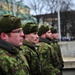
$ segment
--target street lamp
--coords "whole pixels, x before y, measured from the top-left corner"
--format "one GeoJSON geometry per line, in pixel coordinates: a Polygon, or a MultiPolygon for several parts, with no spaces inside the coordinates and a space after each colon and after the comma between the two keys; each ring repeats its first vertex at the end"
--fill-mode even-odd
{"type": "Polygon", "coordinates": [[[61,34],[60,27],[61,29],[60,24],[60,7],[59,0],[57,0],[57,4],[58,8],[57,10],[58,16],[58,29],[59,37],[59,41],[61,41],[61,34]]]}

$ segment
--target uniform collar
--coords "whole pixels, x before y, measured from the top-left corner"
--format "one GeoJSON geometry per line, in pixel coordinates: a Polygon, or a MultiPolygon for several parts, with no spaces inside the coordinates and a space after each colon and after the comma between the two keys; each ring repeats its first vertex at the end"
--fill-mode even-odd
{"type": "Polygon", "coordinates": [[[2,48],[2,49],[7,51],[12,54],[16,54],[19,53],[19,49],[16,48],[16,47],[9,43],[1,39],[0,40],[0,48],[2,48]]]}

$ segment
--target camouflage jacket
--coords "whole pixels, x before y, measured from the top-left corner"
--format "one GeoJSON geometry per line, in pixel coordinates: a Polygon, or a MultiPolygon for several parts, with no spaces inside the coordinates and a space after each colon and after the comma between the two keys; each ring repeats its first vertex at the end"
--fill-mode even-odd
{"type": "Polygon", "coordinates": [[[8,43],[0,39],[0,75],[30,75],[29,72],[29,67],[24,56],[20,51],[21,50],[8,43]]]}
{"type": "Polygon", "coordinates": [[[23,52],[28,61],[30,69],[30,71],[32,75],[40,75],[39,64],[39,56],[37,50],[38,47],[35,45],[30,43],[25,40],[24,41],[24,42],[22,46],[21,47],[23,50],[23,52]]]}
{"type": "Polygon", "coordinates": [[[46,39],[45,40],[43,39],[41,37],[42,41],[40,40],[40,42],[39,42],[39,49],[38,49],[39,57],[40,57],[40,70],[41,70],[41,75],[59,75],[60,71],[58,68],[57,65],[59,65],[59,61],[58,61],[58,58],[56,52],[54,51],[54,48],[52,46],[49,45],[49,41],[48,40],[46,41],[46,39]],[[48,43],[47,43],[48,42],[48,43]]]}
{"type": "Polygon", "coordinates": [[[60,68],[61,70],[64,66],[64,63],[62,57],[61,50],[57,40],[53,40],[51,44],[56,52],[57,52],[58,57],[60,64],[60,68]]]}

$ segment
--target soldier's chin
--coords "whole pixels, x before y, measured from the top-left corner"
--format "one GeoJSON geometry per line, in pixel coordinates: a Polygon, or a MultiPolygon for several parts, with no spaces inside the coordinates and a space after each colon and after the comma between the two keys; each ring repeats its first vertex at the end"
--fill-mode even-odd
{"type": "Polygon", "coordinates": [[[34,45],[36,42],[33,42],[34,45]]]}
{"type": "Polygon", "coordinates": [[[18,46],[24,45],[22,44],[24,43],[19,43],[19,45],[18,46]]]}
{"type": "Polygon", "coordinates": [[[36,41],[33,43],[36,44],[38,42],[36,41]]]}

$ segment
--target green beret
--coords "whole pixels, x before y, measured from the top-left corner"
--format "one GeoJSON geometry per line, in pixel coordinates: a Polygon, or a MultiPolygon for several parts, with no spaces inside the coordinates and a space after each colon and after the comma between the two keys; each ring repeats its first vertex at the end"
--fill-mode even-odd
{"type": "Polygon", "coordinates": [[[38,32],[38,27],[35,23],[31,22],[26,23],[23,27],[23,30],[24,34],[29,34],[34,32],[38,32]]]}
{"type": "Polygon", "coordinates": [[[40,36],[45,33],[49,30],[50,30],[49,26],[45,25],[41,25],[40,29],[39,27],[38,35],[40,36]]]}
{"type": "Polygon", "coordinates": [[[51,28],[51,33],[58,33],[57,29],[55,28],[51,28]]]}
{"type": "Polygon", "coordinates": [[[8,33],[15,29],[22,27],[21,26],[21,22],[20,18],[18,18],[14,16],[10,15],[3,15],[0,19],[0,33],[3,32],[8,33]]]}

